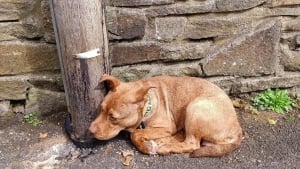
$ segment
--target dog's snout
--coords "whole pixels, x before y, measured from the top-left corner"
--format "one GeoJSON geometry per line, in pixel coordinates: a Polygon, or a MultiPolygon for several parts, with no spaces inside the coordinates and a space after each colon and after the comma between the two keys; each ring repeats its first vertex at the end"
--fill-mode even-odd
{"type": "Polygon", "coordinates": [[[89,126],[89,131],[93,134],[95,134],[97,130],[97,126],[93,124],[91,124],[90,128],[89,126]]]}

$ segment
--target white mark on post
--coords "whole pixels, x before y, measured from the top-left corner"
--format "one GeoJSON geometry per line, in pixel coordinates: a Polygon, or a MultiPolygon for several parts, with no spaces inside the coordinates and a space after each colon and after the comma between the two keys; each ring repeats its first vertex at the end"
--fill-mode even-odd
{"type": "Polygon", "coordinates": [[[72,55],[77,59],[87,59],[96,57],[100,55],[100,51],[98,47],[97,49],[94,49],[86,52],[75,54],[72,55]]]}

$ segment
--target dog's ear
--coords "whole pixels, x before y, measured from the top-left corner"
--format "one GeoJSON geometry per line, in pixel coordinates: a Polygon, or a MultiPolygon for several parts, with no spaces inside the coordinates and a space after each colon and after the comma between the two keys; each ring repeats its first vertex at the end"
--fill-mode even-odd
{"type": "Polygon", "coordinates": [[[101,79],[99,83],[101,83],[105,82],[107,85],[110,91],[114,92],[116,91],[116,87],[120,85],[120,81],[116,78],[112,76],[105,74],[104,74],[101,79]]]}
{"type": "Polygon", "coordinates": [[[136,92],[136,97],[138,101],[142,101],[145,100],[143,101],[147,100],[147,95],[150,89],[157,88],[154,86],[150,86],[146,85],[148,86],[142,86],[144,87],[136,92]]]}

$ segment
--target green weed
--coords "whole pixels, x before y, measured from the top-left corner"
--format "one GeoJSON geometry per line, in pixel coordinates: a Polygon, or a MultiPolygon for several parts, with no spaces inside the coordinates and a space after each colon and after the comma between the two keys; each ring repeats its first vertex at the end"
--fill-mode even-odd
{"type": "Polygon", "coordinates": [[[33,113],[25,114],[23,117],[23,118],[25,121],[26,122],[29,124],[31,124],[33,126],[38,126],[42,124],[42,120],[41,122],[37,117],[37,113],[35,112],[31,112],[33,113]]]}
{"type": "Polygon", "coordinates": [[[253,98],[254,105],[258,107],[259,109],[264,110],[271,110],[276,112],[280,114],[285,114],[285,112],[291,110],[292,108],[292,100],[289,95],[287,91],[288,90],[282,90],[278,89],[274,90],[269,89],[264,92],[260,94],[259,94],[253,98]]]}

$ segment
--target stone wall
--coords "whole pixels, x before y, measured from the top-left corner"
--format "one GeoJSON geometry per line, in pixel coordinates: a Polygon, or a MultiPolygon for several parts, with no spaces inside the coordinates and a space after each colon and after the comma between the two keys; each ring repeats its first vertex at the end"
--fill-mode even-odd
{"type": "MultiPolygon", "coordinates": [[[[205,78],[219,85],[230,94],[240,94],[264,90],[268,88],[286,88],[298,90],[300,85],[300,0],[138,0],[107,0],[106,19],[109,34],[110,46],[110,54],[113,67],[112,74],[125,81],[129,81],[162,74],[196,76],[205,78]]],[[[42,115],[46,115],[52,112],[58,112],[66,109],[63,90],[62,79],[60,72],[50,14],[48,0],[0,0],[0,117],[15,112],[29,113],[35,111],[42,115]]]]}

